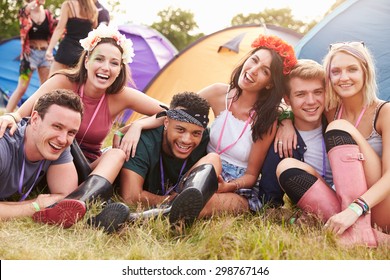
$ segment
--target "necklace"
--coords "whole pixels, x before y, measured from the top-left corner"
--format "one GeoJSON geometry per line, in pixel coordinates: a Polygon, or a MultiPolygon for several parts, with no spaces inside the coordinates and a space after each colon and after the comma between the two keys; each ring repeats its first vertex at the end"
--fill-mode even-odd
{"type": "Polygon", "coordinates": [[[178,178],[177,183],[166,191],[165,190],[165,180],[163,163],[162,159],[162,155],[160,153],[160,164],[161,182],[161,186],[163,194],[166,195],[173,191],[177,186],[180,181],[182,174],[183,171],[187,163],[187,158],[184,162],[181,168],[178,178]]]}
{"type": "MultiPolygon", "coordinates": [[[[79,142],[79,146],[82,143],[85,136],[97,114],[101,106],[106,95],[107,94],[103,94],[96,108],[95,109],[92,117],[88,124],[88,125],[80,141],[79,142]]],[[[80,95],[81,99],[83,99],[84,93],[84,83],[80,88],[80,95]]]]}

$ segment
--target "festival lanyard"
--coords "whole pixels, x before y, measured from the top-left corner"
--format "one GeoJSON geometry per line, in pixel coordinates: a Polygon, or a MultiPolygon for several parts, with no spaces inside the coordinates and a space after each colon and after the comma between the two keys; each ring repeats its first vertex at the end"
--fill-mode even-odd
{"type": "MultiPolygon", "coordinates": [[[[83,136],[79,142],[79,145],[81,145],[86,134],[95,118],[102,104],[106,94],[103,94],[96,108],[95,109],[94,113],[83,135],[83,136]]],[[[80,89],[80,95],[81,99],[83,99],[84,91],[84,85],[82,85],[80,89]]]]}
{"type": "Polygon", "coordinates": [[[20,200],[20,201],[24,201],[29,194],[33,188],[40,174],[43,167],[45,160],[40,161],[40,164],[37,173],[33,182],[31,186],[27,192],[24,195],[22,191],[23,187],[23,182],[25,170],[25,156],[23,151],[23,160],[21,174],[20,172],[19,186],[18,190],[19,192],[22,196],[20,200]]]}
{"type": "Polygon", "coordinates": [[[323,165],[322,176],[324,180],[326,176],[326,151],[324,138],[322,136],[322,145],[323,161],[323,165]]]}
{"type": "Polygon", "coordinates": [[[227,121],[229,110],[231,106],[232,102],[233,99],[231,99],[228,107],[226,113],[226,117],[225,117],[221,132],[219,136],[219,137],[216,149],[216,153],[220,155],[232,147],[237,143],[244,133],[252,118],[252,113],[246,121],[244,127],[239,136],[235,141],[223,149],[224,150],[219,151],[224,131],[227,121]]]}
{"type": "Polygon", "coordinates": [[[182,175],[182,173],[187,163],[187,158],[184,162],[182,166],[179,174],[177,183],[173,186],[170,188],[165,192],[165,184],[164,171],[162,157],[160,154],[160,165],[161,181],[161,185],[162,191],[164,194],[165,195],[169,194],[173,189],[175,189],[179,182],[182,175]]]}
{"type": "MultiPolygon", "coordinates": [[[[366,110],[367,106],[364,106],[362,109],[362,110],[355,124],[355,126],[356,128],[359,124],[366,110]]],[[[341,105],[337,118],[337,119],[341,119],[341,117],[343,110],[343,105],[341,105]]]]}

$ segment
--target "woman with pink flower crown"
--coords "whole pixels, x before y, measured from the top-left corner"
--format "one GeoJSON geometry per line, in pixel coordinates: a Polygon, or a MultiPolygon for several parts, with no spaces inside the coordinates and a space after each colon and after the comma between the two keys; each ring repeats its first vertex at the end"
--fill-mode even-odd
{"type": "MultiPolygon", "coordinates": [[[[125,109],[130,109],[145,115],[153,115],[163,110],[159,105],[163,104],[139,91],[127,86],[131,79],[128,63],[132,62],[134,54],[131,40],[127,38],[116,29],[102,24],[96,29],[91,31],[86,39],[79,40],[84,50],[77,66],[73,69],[62,70],[57,72],[44,83],[40,87],[15,113],[9,113],[0,117],[0,139],[8,126],[12,136],[15,131],[18,123],[22,118],[30,116],[35,101],[44,94],[58,88],[72,90],[81,97],[84,107],[84,116],[76,138],[81,150],[90,163],[87,167],[92,173],[73,194],[69,198],[85,201],[98,196],[109,198],[108,193],[112,193],[112,184],[120,170],[125,159],[125,153],[120,149],[113,148],[102,155],[101,148],[104,140],[110,131],[116,117],[125,109]],[[94,175],[96,165],[106,176],[94,175]],[[104,159],[107,164],[101,164],[104,159]]],[[[82,154],[76,152],[73,157],[78,156],[85,160],[82,154]]],[[[79,146],[75,145],[76,151],[79,146]]]]}

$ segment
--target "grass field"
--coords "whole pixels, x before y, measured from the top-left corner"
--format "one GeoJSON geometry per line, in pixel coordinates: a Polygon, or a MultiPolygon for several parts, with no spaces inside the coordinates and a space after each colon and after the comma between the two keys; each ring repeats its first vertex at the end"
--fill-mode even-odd
{"type": "MultiPolygon", "coordinates": [[[[95,215],[100,209],[100,205],[92,205],[83,220],[67,230],[60,227],[34,223],[31,218],[27,218],[4,221],[0,221],[0,260],[159,260],[390,260],[390,251],[388,247],[382,245],[372,250],[361,245],[350,248],[338,246],[335,236],[323,230],[322,225],[317,222],[310,226],[291,224],[288,221],[294,211],[287,202],[287,207],[277,210],[269,209],[255,215],[247,214],[235,217],[227,215],[196,221],[191,228],[172,229],[166,217],[159,217],[155,219],[128,224],[118,233],[107,235],[103,231],[92,228],[87,225],[86,221],[91,215],[95,215]]],[[[106,140],[105,146],[109,145],[112,134],[106,140]]]]}

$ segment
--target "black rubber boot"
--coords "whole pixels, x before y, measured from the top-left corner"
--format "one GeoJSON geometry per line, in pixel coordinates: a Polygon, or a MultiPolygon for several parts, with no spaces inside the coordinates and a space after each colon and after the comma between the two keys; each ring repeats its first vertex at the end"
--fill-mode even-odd
{"type": "Polygon", "coordinates": [[[79,185],[87,179],[89,175],[92,171],[88,161],[81,150],[76,140],[74,140],[70,147],[71,147],[71,153],[73,157],[73,161],[75,165],[77,171],[78,177],[78,183],[79,185]]]}
{"type": "Polygon", "coordinates": [[[201,211],[212,196],[218,189],[218,179],[214,167],[210,164],[203,164],[193,169],[187,177],[183,178],[179,185],[182,190],[173,201],[169,213],[169,220],[172,225],[180,221],[184,221],[185,225],[191,225],[199,215],[201,211]]]}
{"type": "Polygon", "coordinates": [[[101,228],[107,233],[112,233],[118,231],[124,223],[128,220],[130,212],[129,207],[122,203],[116,202],[118,203],[113,203],[109,204],[96,216],[88,219],[87,223],[92,226],[97,228],[101,228]]]}
{"type": "Polygon", "coordinates": [[[108,205],[95,217],[91,218],[88,222],[92,226],[104,228],[106,232],[111,233],[118,230],[126,221],[135,221],[143,218],[146,219],[169,214],[169,221],[173,224],[179,221],[184,221],[185,225],[190,225],[196,219],[203,208],[211,197],[218,189],[218,179],[214,167],[210,164],[204,164],[193,169],[188,176],[183,178],[179,184],[179,190],[180,192],[170,204],[164,204],[158,207],[135,213],[131,213],[128,207],[122,203],[113,203],[108,205]]]}
{"type": "Polygon", "coordinates": [[[103,177],[99,175],[93,174],[88,177],[79,187],[64,199],[74,199],[79,200],[85,202],[89,201],[90,202],[96,201],[98,198],[102,201],[108,201],[112,197],[113,193],[113,186],[108,180],[103,177]]]}
{"type": "Polygon", "coordinates": [[[61,225],[65,228],[68,228],[84,217],[86,210],[86,203],[94,201],[98,199],[105,201],[109,200],[113,194],[113,187],[110,182],[103,177],[98,175],[92,175],[74,191],[62,200],[61,201],[38,212],[34,213],[33,220],[37,222],[51,224],[61,225]]]}

